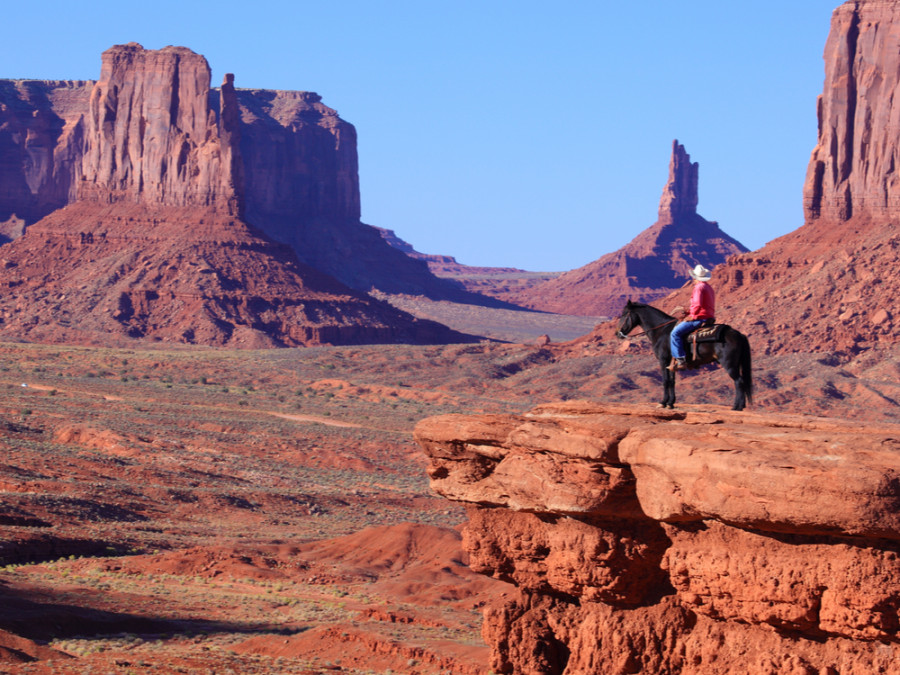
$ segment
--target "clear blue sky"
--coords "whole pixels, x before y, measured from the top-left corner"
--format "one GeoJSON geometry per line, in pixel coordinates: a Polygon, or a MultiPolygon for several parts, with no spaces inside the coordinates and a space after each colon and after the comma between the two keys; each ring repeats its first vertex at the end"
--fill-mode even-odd
{"type": "Polygon", "coordinates": [[[208,58],[216,87],[226,72],[235,72],[237,87],[312,90],[358,129],[363,221],[392,229],[422,252],[452,255],[465,264],[517,267],[542,271],[574,269],[622,246],[653,222],[667,173],[672,140],[677,138],[700,167],[700,213],[752,249],[802,225],[802,183],[816,136],[816,100],[824,80],[822,53],[835,0],[742,3],[719,0],[647,1],[347,0],[343,1],[203,2],[160,0],[144,3],[102,0],[80,3],[52,1],[39,3],[12,2],[3,8],[5,30],[0,45],[0,78],[97,79],[103,49],[132,40],[153,49],[172,44],[186,46],[208,58]]]}

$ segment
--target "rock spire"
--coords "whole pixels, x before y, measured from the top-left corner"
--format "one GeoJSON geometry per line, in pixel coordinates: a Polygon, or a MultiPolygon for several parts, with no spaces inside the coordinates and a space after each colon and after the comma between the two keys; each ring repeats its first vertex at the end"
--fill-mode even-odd
{"type": "Polygon", "coordinates": [[[513,296],[511,301],[537,310],[592,316],[617,316],[628,299],[651,303],[685,284],[688,270],[699,263],[711,269],[725,261],[727,257],[748,250],[742,244],[721,230],[716,221],[708,221],[697,213],[699,164],[691,162],[685,148],[675,140],[669,165],[669,175],[660,200],[658,220],[623,247],[577,269],[567,272],[513,296]]]}
{"type": "Polygon", "coordinates": [[[668,180],[663,190],[660,201],[658,214],[660,223],[673,223],[685,220],[697,215],[699,163],[691,163],[690,158],[683,145],[679,144],[676,138],[673,142],[672,156],[670,160],[668,180]]]}
{"type": "MultiPolygon", "coordinates": [[[[803,194],[804,224],[751,254],[733,257],[714,271],[713,285],[717,288],[718,312],[732,324],[752,333],[753,349],[775,354],[820,348],[832,358],[845,358],[900,342],[900,325],[895,308],[900,291],[900,279],[890,272],[900,265],[896,226],[900,216],[900,100],[895,93],[900,84],[900,3],[896,0],[856,0],[844,3],[832,13],[830,32],[824,48],[825,84],[817,103],[818,141],[810,157],[803,194]]],[[[685,302],[686,294],[667,300],[672,306],[685,302]]]]}

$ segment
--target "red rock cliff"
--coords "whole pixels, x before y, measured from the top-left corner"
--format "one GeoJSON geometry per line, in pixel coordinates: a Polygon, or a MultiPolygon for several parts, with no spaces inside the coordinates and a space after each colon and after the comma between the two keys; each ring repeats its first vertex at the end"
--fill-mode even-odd
{"type": "Polygon", "coordinates": [[[900,179],[897,175],[900,132],[900,103],[893,94],[900,81],[900,4],[891,0],[853,0],[842,5],[833,12],[831,31],[825,46],[825,90],[818,100],[818,143],[812,153],[804,189],[804,207],[807,220],[824,219],[844,222],[854,216],[867,216],[877,219],[896,217],[900,208],[900,179]]]}
{"type": "MultiPolygon", "coordinates": [[[[26,217],[42,217],[0,252],[0,335],[52,342],[117,343],[135,337],[233,347],[255,347],[384,342],[444,342],[470,339],[432,322],[420,321],[344,284],[302,260],[266,228],[278,207],[288,227],[310,222],[304,239],[286,237],[288,243],[309,252],[338,250],[346,268],[354,269],[359,240],[322,234],[336,221],[345,235],[354,229],[368,232],[392,252],[375,231],[358,222],[354,133],[312,93],[244,92],[242,108],[230,74],[219,91],[210,90],[210,70],[205,58],[179,46],[151,52],[134,43],[114,47],[104,52],[100,81],[67,86],[48,83],[1,83],[0,176],[11,181],[0,195],[7,232],[21,227],[26,217]],[[253,104],[281,131],[266,137],[248,108],[253,104]],[[245,133],[250,162],[246,165],[240,151],[245,133]]],[[[385,263],[368,269],[370,287],[375,272],[390,273],[385,263]]]]}
{"type": "Polygon", "coordinates": [[[103,54],[100,81],[75,83],[0,81],[0,243],[19,235],[27,226],[77,198],[99,204],[132,203],[166,207],[208,208],[225,215],[238,216],[275,239],[292,247],[300,260],[358,290],[422,295],[478,304],[485,300],[431,274],[423,261],[410,259],[384,242],[376,229],[361,223],[356,130],[311,92],[236,89],[230,74],[218,91],[210,88],[210,67],[203,57],[181,46],[148,51],[133,43],[112,47],[103,54]]]}
{"type": "Polygon", "coordinates": [[[736,414],[700,408],[678,413],[573,402],[543,406],[524,416],[446,416],[426,419],[416,427],[416,438],[427,453],[433,490],[468,506],[469,520],[463,538],[474,570],[514,583],[519,593],[486,609],[483,635],[492,648],[494,672],[524,675],[639,673],[650,675],[750,673],[858,674],[900,673],[900,450],[898,425],[868,426],[821,418],[736,414]]]}
{"type": "Polygon", "coordinates": [[[84,119],[93,82],[0,80],[0,243],[21,235],[25,227],[74,200],[76,187],[80,180],[84,138],[84,119]]]}

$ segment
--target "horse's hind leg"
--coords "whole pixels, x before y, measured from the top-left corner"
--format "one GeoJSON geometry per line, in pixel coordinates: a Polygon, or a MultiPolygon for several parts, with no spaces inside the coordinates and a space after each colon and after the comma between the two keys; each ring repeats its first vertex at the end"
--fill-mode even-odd
{"type": "Polygon", "coordinates": [[[675,400],[675,373],[664,367],[662,368],[663,384],[663,398],[660,404],[663,407],[674,408],[675,400]]]}
{"type": "Polygon", "coordinates": [[[744,392],[745,389],[744,382],[739,369],[737,366],[733,366],[726,369],[729,375],[734,380],[735,394],[734,403],[732,409],[736,411],[743,411],[746,405],[746,400],[744,392]]]}

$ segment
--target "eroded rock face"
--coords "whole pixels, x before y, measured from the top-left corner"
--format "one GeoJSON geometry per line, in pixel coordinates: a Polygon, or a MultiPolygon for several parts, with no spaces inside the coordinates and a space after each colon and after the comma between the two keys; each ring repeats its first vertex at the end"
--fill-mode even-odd
{"type": "Polygon", "coordinates": [[[92,82],[74,81],[48,81],[0,80],[0,237],[0,242],[21,236],[25,227],[72,201],[81,175],[84,137],[84,116],[87,111],[92,82]]]}
{"type": "Polygon", "coordinates": [[[298,261],[289,247],[269,240],[242,221],[209,208],[134,205],[121,202],[104,205],[80,200],[43,218],[23,236],[3,247],[0,257],[0,335],[40,341],[122,346],[133,338],[239,348],[407,342],[444,342],[468,339],[434,322],[417,320],[298,261]]]}
{"type": "MultiPolygon", "coordinates": [[[[17,239],[3,249],[0,265],[0,334],[48,341],[115,342],[128,336],[179,342],[250,347],[397,342],[445,342],[471,339],[432,322],[419,320],[363,293],[378,286],[389,292],[441,293],[442,285],[424,266],[390,247],[373,228],[360,223],[355,130],[312,93],[235,89],[233,76],[228,74],[219,90],[210,89],[210,68],[204,57],[180,46],[149,51],[134,42],[104,51],[98,82],[60,83],[0,80],[0,239],[17,239]]],[[[451,294],[463,292],[447,285],[451,294]]]]}
{"type": "Polygon", "coordinates": [[[100,80],[95,82],[0,81],[0,242],[16,238],[33,223],[77,199],[96,204],[142,204],[152,207],[196,208],[239,217],[272,238],[292,247],[301,261],[358,290],[413,294],[478,304],[479,297],[432,275],[424,261],[412,259],[388,245],[376,229],[361,223],[356,131],[313,92],[237,89],[230,74],[218,89],[210,88],[210,68],[204,57],[180,46],[148,51],[136,43],[111,47],[103,54],[100,80]]]}
{"type": "Polygon", "coordinates": [[[241,151],[245,167],[248,210],[258,220],[286,225],[293,221],[326,217],[337,222],[347,221],[358,222],[360,215],[356,129],[339,117],[336,111],[323,104],[319,95],[313,92],[242,89],[236,93],[240,108],[241,134],[241,151]]]}
{"type": "Polygon", "coordinates": [[[838,7],[833,13],[830,33],[824,49],[825,69],[824,93],[818,99],[818,143],[812,153],[804,189],[804,207],[807,220],[823,219],[845,221],[854,216],[866,216],[878,219],[895,216],[900,208],[900,180],[896,172],[900,131],[900,104],[893,95],[900,81],[900,3],[882,0],[853,0],[838,7]]]}
{"type": "Polygon", "coordinates": [[[679,144],[676,139],[673,143],[673,150],[670,162],[668,180],[661,197],[658,214],[660,222],[670,223],[692,219],[697,215],[697,208],[699,201],[699,163],[692,163],[683,145],[679,144]]]}
{"type": "MultiPolygon", "coordinates": [[[[805,222],[799,229],[773,241],[756,252],[734,256],[713,271],[712,285],[717,289],[717,316],[750,336],[755,352],[778,353],[815,349],[826,352],[830,358],[847,359],[882,344],[900,341],[900,327],[893,304],[900,293],[900,279],[888,272],[900,266],[900,239],[895,228],[900,214],[900,184],[895,167],[900,156],[900,116],[894,91],[900,82],[900,3],[890,0],[854,0],[843,4],[833,12],[830,32],[825,48],[825,86],[818,100],[818,142],[810,158],[803,195],[805,222]]],[[[684,292],[659,302],[666,310],[685,302],[688,294],[684,292]]]]}
{"type": "Polygon", "coordinates": [[[209,207],[234,216],[240,215],[241,188],[239,178],[237,105],[232,76],[227,76],[220,93],[218,111],[210,108],[210,68],[205,58],[183,47],[167,47],[161,50],[145,50],[138,44],[114,46],[103,53],[100,79],[92,89],[86,122],[82,182],[78,187],[78,198],[106,203],[126,201],[151,205],[209,207]]]}
{"type": "Polygon", "coordinates": [[[542,406],[523,416],[442,416],[422,421],[415,436],[428,455],[433,490],[468,505],[469,519],[463,538],[473,569],[516,584],[519,594],[487,609],[483,634],[492,648],[495,672],[557,674],[614,673],[900,673],[900,445],[900,425],[865,426],[850,422],[809,417],[721,412],[712,408],[695,408],[675,413],[572,402],[542,406]],[[610,474],[618,476],[617,490],[610,490],[610,474]]]}

